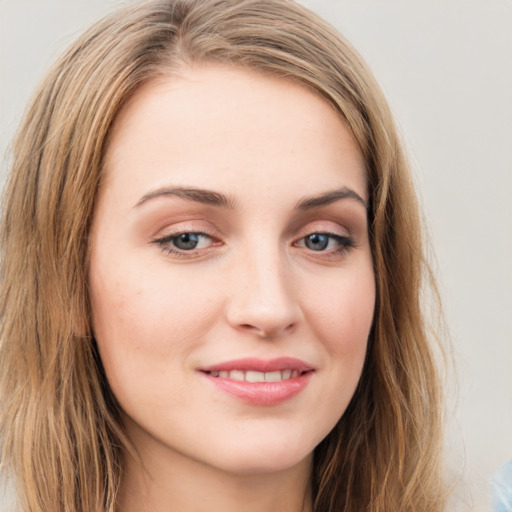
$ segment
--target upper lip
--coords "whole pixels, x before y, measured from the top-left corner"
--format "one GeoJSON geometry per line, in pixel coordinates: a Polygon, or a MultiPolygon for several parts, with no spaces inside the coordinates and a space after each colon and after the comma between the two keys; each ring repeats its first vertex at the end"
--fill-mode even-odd
{"type": "Polygon", "coordinates": [[[220,371],[244,370],[249,371],[268,372],[288,370],[303,372],[314,370],[314,367],[308,363],[299,359],[291,357],[280,357],[271,359],[245,358],[227,361],[199,368],[199,371],[207,372],[220,371]]]}

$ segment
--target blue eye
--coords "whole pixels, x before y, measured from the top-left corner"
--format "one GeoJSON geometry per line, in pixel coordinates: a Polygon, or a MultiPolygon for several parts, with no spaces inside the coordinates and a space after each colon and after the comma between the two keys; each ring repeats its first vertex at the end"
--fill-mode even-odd
{"type": "Polygon", "coordinates": [[[173,234],[160,239],[155,240],[154,242],[161,246],[163,250],[170,254],[178,255],[202,249],[209,247],[212,243],[211,237],[203,233],[197,232],[181,232],[183,233],[173,234]]]}
{"type": "Polygon", "coordinates": [[[321,251],[327,248],[330,240],[330,238],[328,235],[317,233],[315,233],[305,237],[305,246],[309,249],[316,251],[321,251]]]}
{"type": "Polygon", "coordinates": [[[199,243],[199,239],[200,235],[197,233],[183,233],[177,236],[176,236],[171,239],[171,243],[177,248],[181,250],[191,250],[196,249],[199,243]]]}
{"type": "Polygon", "coordinates": [[[341,235],[328,233],[313,233],[301,239],[298,245],[305,247],[310,250],[317,252],[325,252],[329,251],[336,252],[340,252],[353,247],[354,245],[350,238],[341,235]]]}

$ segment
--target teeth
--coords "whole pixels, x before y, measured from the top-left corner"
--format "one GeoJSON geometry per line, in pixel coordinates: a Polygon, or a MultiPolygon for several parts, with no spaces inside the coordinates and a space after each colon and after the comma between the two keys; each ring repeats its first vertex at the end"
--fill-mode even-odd
{"type": "Polygon", "coordinates": [[[280,371],[276,371],[272,372],[268,372],[264,374],[266,383],[267,382],[277,382],[282,380],[283,378],[280,371]]]}
{"type": "Polygon", "coordinates": [[[247,371],[245,374],[245,380],[248,382],[265,382],[265,374],[261,372],[253,371],[247,371]]]}
{"type": "Polygon", "coordinates": [[[234,370],[230,372],[229,373],[229,378],[233,380],[241,381],[245,380],[244,372],[239,370],[234,370]]]}
{"type": "Polygon", "coordinates": [[[280,381],[298,377],[301,373],[300,371],[287,369],[288,370],[266,372],[235,370],[227,371],[213,371],[209,372],[213,377],[226,378],[238,381],[246,381],[251,383],[268,382],[280,382],[280,381]]]}

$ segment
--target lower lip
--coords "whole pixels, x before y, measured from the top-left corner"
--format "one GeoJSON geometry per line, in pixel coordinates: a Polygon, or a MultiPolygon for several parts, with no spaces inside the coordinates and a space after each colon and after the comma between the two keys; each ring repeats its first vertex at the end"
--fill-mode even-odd
{"type": "Polygon", "coordinates": [[[279,404],[288,400],[303,391],[308,384],[314,372],[308,371],[297,377],[276,382],[259,382],[253,383],[245,381],[239,381],[226,378],[214,377],[206,373],[202,374],[218,388],[224,392],[228,393],[245,402],[255,405],[269,406],[279,404]]]}

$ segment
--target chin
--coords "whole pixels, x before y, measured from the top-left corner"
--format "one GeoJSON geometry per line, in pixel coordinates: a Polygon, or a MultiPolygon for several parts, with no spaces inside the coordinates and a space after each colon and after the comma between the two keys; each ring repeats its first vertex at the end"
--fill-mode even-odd
{"type": "Polygon", "coordinates": [[[316,445],[310,442],[306,443],[302,440],[293,441],[290,437],[278,436],[270,440],[258,439],[258,442],[246,443],[242,446],[233,445],[223,450],[222,457],[216,459],[215,465],[226,472],[244,475],[256,475],[282,472],[299,466],[312,464],[313,451],[316,445]]]}

